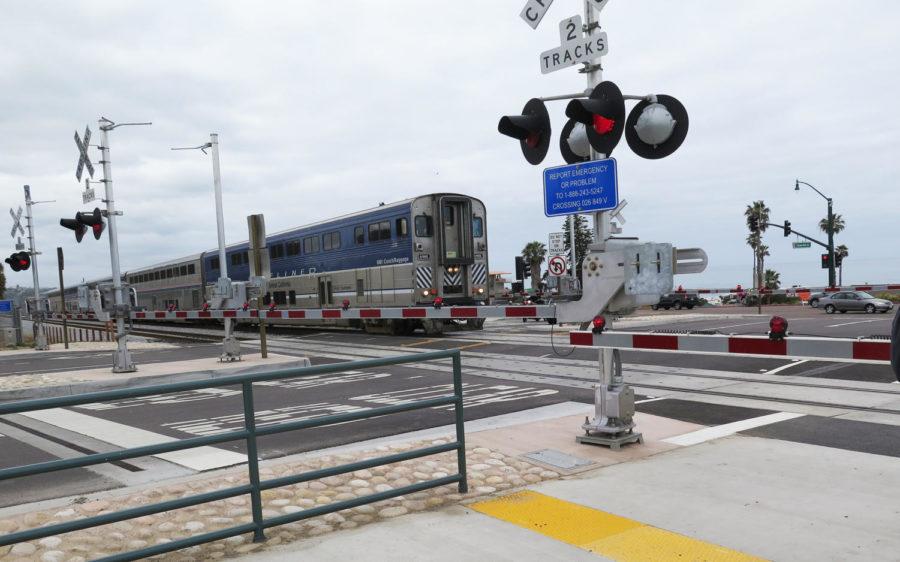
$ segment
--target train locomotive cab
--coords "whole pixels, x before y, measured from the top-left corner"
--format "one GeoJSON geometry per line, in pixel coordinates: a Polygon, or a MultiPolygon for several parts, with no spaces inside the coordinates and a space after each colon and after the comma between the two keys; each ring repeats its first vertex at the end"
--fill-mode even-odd
{"type": "MultiPolygon", "coordinates": [[[[414,231],[415,286],[416,304],[429,306],[439,296],[445,305],[475,305],[488,304],[489,298],[487,291],[488,273],[486,219],[485,207],[481,201],[467,196],[451,194],[438,194],[417,199],[412,204],[414,231]]],[[[483,322],[471,321],[469,327],[480,327],[483,322]]]]}

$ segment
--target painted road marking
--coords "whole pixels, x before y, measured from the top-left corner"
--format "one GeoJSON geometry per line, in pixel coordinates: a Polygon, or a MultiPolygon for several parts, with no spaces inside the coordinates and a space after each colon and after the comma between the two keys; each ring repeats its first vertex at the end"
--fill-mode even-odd
{"type": "Polygon", "coordinates": [[[830,328],[839,327],[857,324],[876,322],[881,321],[885,321],[889,320],[891,321],[894,319],[889,317],[890,318],[883,318],[858,321],[849,322],[830,325],[824,326],[830,328]]]}
{"type": "Polygon", "coordinates": [[[462,346],[457,347],[457,349],[462,350],[471,348],[484,346],[493,344],[491,343],[493,342],[477,342],[479,343],[474,343],[462,346]]]}
{"type": "Polygon", "coordinates": [[[765,374],[775,374],[782,371],[795,366],[805,363],[809,362],[811,360],[796,360],[792,362],[781,366],[771,370],[765,371],[764,370],[765,374]]]}
{"type": "Polygon", "coordinates": [[[668,397],[658,397],[654,398],[650,398],[642,400],[636,401],[634,405],[664,400],[668,399],[668,397]]]}
{"type": "MultiPolygon", "coordinates": [[[[21,415],[123,448],[130,448],[177,441],[179,439],[60,408],[43,410],[23,413],[21,415]]],[[[198,471],[203,471],[230,466],[247,462],[246,455],[209,446],[154,455],[158,458],[198,471]]]]}
{"type": "Polygon", "coordinates": [[[414,346],[425,345],[433,342],[440,341],[437,339],[429,339],[427,340],[410,343],[402,344],[403,347],[410,347],[414,346]]]}
{"type": "Polygon", "coordinates": [[[685,434],[664,439],[663,442],[684,446],[688,446],[731,435],[738,432],[805,416],[805,414],[786,412],[779,412],[771,414],[730,423],[706,428],[685,434]]]}
{"type": "Polygon", "coordinates": [[[732,325],[722,326],[711,329],[713,330],[718,330],[722,329],[738,327],[756,325],[764,324],[766,325],[770,322],[767,320],[765,321],[761,321],[749,323],[736,324],[732,325]]]}
{"type": "Polygon", "coordinates": [[[630,519],[535,492],[526,490],[498,498],[473,504],[469,506],[476,511],[539,533],[546,536],[608,558],[623,562],[655,560],[692,560],[741,562],[764,560],[741,552],[658,528],[630,519]]]}

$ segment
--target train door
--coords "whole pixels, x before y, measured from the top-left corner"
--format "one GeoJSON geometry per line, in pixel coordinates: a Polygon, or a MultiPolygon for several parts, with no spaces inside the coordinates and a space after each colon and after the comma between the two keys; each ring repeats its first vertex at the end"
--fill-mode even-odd
{"type": "Polygon", "coordinates": [[[333,305],[333,298],[332,281],[330,276],[322,276],[318,278],[318,301],[319,307],[323,308],[330,305],[333,305]]]}
{"type": "Polygon", "coordinates": [[[439,216],[440,248],[439,262],[443,267],[443,297],[465,297],[468,293],[468,282],[467,267],[473,263],[473,242],[471,228],[471,201],[465,198],[441,197],[440,202],[439,216]]]}

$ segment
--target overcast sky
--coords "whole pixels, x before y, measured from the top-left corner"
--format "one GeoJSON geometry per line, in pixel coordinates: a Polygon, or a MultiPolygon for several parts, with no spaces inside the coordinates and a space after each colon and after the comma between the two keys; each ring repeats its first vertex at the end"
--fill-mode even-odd
{"type": "MultiPolygon", "coordinates": [[[[555,128],[549,156],[540,167],[526,164],[515,141],[496,133],[499,116],[518,112],[529,98],[583,90],[585,78],[573,68],[546,75],[540,74],[539,53],[559,45],[558,21],[581,12],[581,1],[557,0],[536,32],[518,17],[525,0],[285,2],[106,2],[10,2],[0,23],[0,191],[4,207],[23,205],[22,184],[30,184],[35,200],[57,200],[35,208],[43,286],[56,285],[54,247],[65,248],[67,283],[109,275],[109,243],[88,237],[79,245],[57,222],[82,208],[73,132],[90,124],[96,135],[99,115],[118,121],[153,121],[152,127],[119,128],[111,134],[113,176],[118,207],[122,264],[127,269],[216,247],[210,158],[198,152],[170,152],[169,147],[202,144],[212,131],[220,134],[227,240],[246,240],[246,215],[263,212],[270,232],[424,193],[447,191],[475,195],[487,204],[491,270],[511,271],[515,254],[530,240],[544,241],[563,221],[543,217],[541,169],[563,164],[556,138],[564,123],[565,101],[548,104],[555,128]]],[[[885,0],[764,2],[705,0],[611,0],[600,18],[610,43],[603,74],[628,94],[664,93],[680,98],[690,114],[690,131],[682,148],[666,159],[650,162],[632,154],[623,140],[613,154],[619,161],[619,194],[628,200],[624,235],[707,250],[711,262],[705,274],[677,278],[685,287],[750,285],[752,258],[742,211],[750,201],[764,198],[775,222],[791,219],[794,228],[817,237],[827,203],[811,190],[793,191],[796,176],[831,196],[848,227],[836,240],[850,247],[844,270],[844,283],[900,282],[899,158],[900,118],[898,63],[900,3],[885,0]]],[[[824,284],[827,273],[819,268],[819,248],[792,250],[791,239],[772,229],[764,236],[772,254],[766,265],[780,271],[783,284],[824,284]]],[[[31,274],[7,272],[9,285],[31,285],[31,274]]]]}

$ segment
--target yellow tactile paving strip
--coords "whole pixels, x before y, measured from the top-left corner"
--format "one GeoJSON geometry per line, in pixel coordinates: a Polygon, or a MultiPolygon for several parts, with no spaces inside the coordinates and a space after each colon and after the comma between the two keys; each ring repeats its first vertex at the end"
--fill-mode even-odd
{"type": "Polygon", "coordinates": [[[674,560],[687,562],[708,561],[746,562],[765,560],[733,550],[647,525],[636,521],[531,491],[523,491],[499,498],[473,504],[469,507],[479,512],[537,532],[563,542],[618,561],[627,562],[669,561],[674,560]]]}

